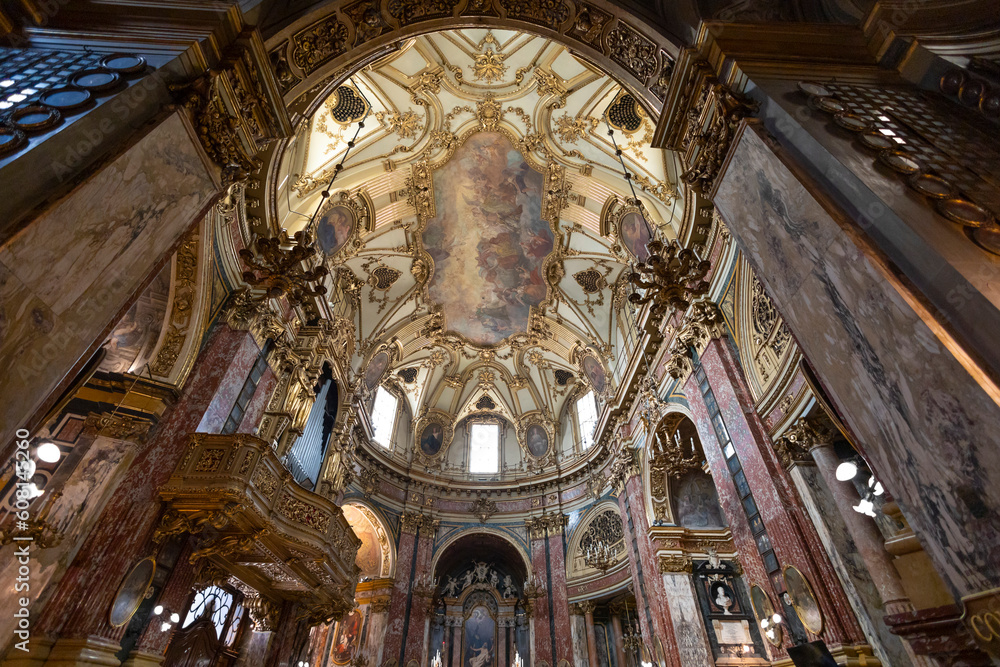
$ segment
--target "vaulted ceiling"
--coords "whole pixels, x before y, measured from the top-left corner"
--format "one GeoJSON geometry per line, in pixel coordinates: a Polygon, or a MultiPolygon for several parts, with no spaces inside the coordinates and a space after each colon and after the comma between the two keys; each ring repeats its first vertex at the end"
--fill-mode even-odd
{"type": "Polygon", "coordinates": [[[282,158],[274,233],[288,238],[303,229],[318,244],[328,268],[328,317],[355,331],[352,388],[366,395],[383,382],[405,397],[414,420],[434,413],[453,423],[475,412],[492,412],[523,428],[538,421],[556,432],[568,399],[589,388],[610,398],[631,335],[625,313],[627,267],[646,236],[615,148],[617,143],[649,220],[672,239],[684,204],[674,187],[677,172],[666,152],[649,148],[655,120],[599,69],[544,38],[515,32],[463,29],[416,37],[397,52],[351,76],[303,123],[282,158]],[[605,117],[616,127],[613,143],[605,117]]]}

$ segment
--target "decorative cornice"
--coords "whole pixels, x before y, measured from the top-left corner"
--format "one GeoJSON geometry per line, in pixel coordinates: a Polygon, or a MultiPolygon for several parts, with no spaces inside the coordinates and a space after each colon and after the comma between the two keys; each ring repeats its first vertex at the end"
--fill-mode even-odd
{"type": "Polygon", "coordinates": [[[632,448],[628,446],[622,446],[617,453],[616,457],[612,463],[609,480],[614,489],[620,493],[628,479],[641,474],[641,469],[638,450],[632,448]]]}

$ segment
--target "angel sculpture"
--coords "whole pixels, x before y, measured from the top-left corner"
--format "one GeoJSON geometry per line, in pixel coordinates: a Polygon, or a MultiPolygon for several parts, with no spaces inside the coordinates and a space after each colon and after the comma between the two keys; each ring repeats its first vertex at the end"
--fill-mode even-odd
{"type": "Polygon", "coordinates": [[[503,581],[504,589],[502,595],[504,599],[514,597],[515,593],[514,590],[514,586],[511,575],[506,575],[503,581]]]}
{"type": "Polygon", "coordinates": [[[458,580],[454,577],[449,576],[446,584],[443,589],[446,597],[455,597],[457,592],[458,580]]]}
{"type": "Polygon", "coordinates": [[[472,585],[475,575],[475,569],[471,569],[464,574],[463,590],[467,588],[472,585]]]}
{"type": "Polygon", "coordinates": [[[490,584],[495,590],[498,586],[499,582],[499,578],[498,573],[493,569],[490,574],[490,584]]]}

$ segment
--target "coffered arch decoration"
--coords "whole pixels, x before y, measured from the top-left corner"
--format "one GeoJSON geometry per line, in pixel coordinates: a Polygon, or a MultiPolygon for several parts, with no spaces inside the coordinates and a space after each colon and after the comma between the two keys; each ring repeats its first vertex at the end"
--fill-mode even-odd
{"type": "Polygon", "coordinates": [[[393,539],[380,512],[360,501],[349,501],[342,506],[345,517],[357,536],[361,539],[362,544],[358,551],[356,562],[361,571],[359,575],[361,579],[389,578],[394,576],[395,566],[395,548],[393,539]]]}
{"type": "Polygon", "coordinates": [[[573,533],[567,548],[567,582],[576,584],[615,574],[628,568],[627,546],[625,542],[624,524],[617,503],[611,499],[596,504],[590,507],[573,533]],[[600,542],[607,544],[613,548],[619,561],[605,574],[586,564],[584,557],[587,548],[600,542]]]}
{"type": "MultiPolygon", "coordinates": [[[[443,0],[429,4],[418,0],[384,3],[373,0],[335,0],[298,19],[266,40],[278,85],[287,100],[291,101],[355,62],[367,62],[390,50],[395,45],[412,36],[472,23],[492,29],[514,29],[534,32],[572,49],[591,61],[604,62],[610,74],[618,79],[647,106],[659,110],[664,100],[679,48],[669,38],[615,5],[601,0],[586,3],[576,0],[554,0],[543,2],[526,2],[522,0],[443,0]]],[[[505,66],[484,61],[479,78],[490,82],[505,66]]]]}

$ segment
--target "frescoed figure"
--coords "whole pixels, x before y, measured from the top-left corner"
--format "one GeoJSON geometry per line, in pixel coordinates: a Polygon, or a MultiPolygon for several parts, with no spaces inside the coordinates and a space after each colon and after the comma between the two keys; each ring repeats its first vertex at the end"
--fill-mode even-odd
{"type": "Polygon", "coordinates": [[[495,621],[484,606],[476,606],[471,612],[465,622],[464,637],[463,667],[495,667],[495,621]]]}
{"type": "Polygon", "coordinates": [[[446,164],[433,173],[436,217],[427,222],[422,241],[436,264],[429,288],[431,298],[442,306],[447,327],[480,345],[494,345],[512,334],[526,332],[530,307],[544,300],[547,286],[541,273],[542,261],[552,251],[554,238],[549,224],[541,219],[543,176],[529,165],[521,154],[502,133],[481,132],[471,136],[446,164]]]}
{"type": "Polygon", "coordinates": [[[419,443],[421,450],[425,455],[432,456],[437,454],[440,450],[443,440],[443,429],[441,424],[435,422],[431,422],[425,426],[421,434],[419,443]]]}
{"type": "Polygon", "coordinates": [[[649,252],[646,246],[650,240],[650,229],[639,214],[634,211],[625,215],[620,222],[621,238],[623,244],[629,252],[641,262],[645,262],[649,256],[649,252]]]}
{"type": "Polygon", "coordinates": [[[334,664],[341,665],[346,665],[353,659],[361,633],[361,628],[363,620],[363,616],[359,610],[355,609],[338,624],[331,649],[331,659],[334,664]]]}
{"type": "Polygon", "coordinates": [[[334,255],[342,248],[352,233],[355,219],[353,211],[345,206],[334,206],[321,212],[316,225],[316,233],[318,242],[321,249],[326,255],[334,255]]]}
{"type": "Polygon", "coordinates": [[[526,430],[526,446],[531,455],[537,457],[542,457],[547,453],[549,446],[548,435],[544,427],[538,424],[533,424],[526,430]]]}
{"type": "Polygon", "coordinates": [[[364,379],[366,385],[368,389],[374,389],[379,383],[389,363],[389,355],[385,352],[380,352],[371,359],[365,372],[364,379]]]}

